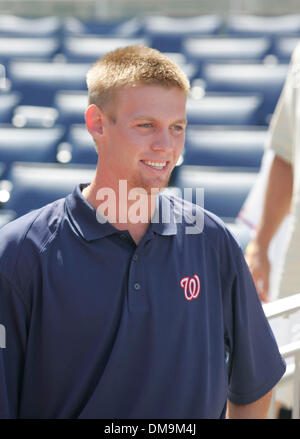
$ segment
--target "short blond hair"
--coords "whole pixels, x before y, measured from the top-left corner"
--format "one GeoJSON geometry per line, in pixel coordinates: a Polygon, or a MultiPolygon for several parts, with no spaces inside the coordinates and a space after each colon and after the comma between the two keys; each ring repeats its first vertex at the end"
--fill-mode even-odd
{"type": "Polygon", "coordinates": [[[137,85],[158,85],[170,88],[176,87],[182,90],[187,98],[190,88],[190,83],[186,75],[178,65],[168,57],[157,50],[144,46],[127,46],[108,53],[93,64],[87,74],[88,98],[89,105],[94,104],[103,109],[113,100],[116,91],[123,87],[137,85]]]}

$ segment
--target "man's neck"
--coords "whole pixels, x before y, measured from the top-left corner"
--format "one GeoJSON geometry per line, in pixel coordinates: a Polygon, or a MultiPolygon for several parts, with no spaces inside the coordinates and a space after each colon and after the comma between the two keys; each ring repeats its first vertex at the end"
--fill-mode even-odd
{"type": "Polygon", "coordinates": [[[110,188],[102,188],[96,185],[94,181],[91,184],[83,189],[82,193],[84,197],[93,208],[112,225],[119,230],[128,230],[137,245],[146,232],[148,228],[155,211],[157,198],[157,194],[148,194],[146,197],[144,190],[141,195],[138,190],[137,190],[133,201],[132,196],[128,200],[128,195],[129,191],[121,193],[110,188]]]}

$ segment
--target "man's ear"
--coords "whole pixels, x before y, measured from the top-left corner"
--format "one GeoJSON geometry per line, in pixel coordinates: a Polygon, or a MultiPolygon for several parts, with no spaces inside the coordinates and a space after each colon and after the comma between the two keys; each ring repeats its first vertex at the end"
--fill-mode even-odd
{"type": "Polygon", "coordinates": [[[94,104],[91,104],[87,109],[85,113],[85,117],[86,125],[88,130],[91,135],[95,140],[103,135],[103,113],[99,107],[94,104]]]}

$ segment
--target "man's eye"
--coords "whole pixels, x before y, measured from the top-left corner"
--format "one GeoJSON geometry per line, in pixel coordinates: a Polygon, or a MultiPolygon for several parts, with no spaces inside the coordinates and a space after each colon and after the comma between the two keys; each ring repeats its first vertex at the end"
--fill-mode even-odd
{"type": "Polygon", "coordinates": [[[146,128],[150,128],[154,125],[151,123],[144,123],[142,124],[138,124],[138,127],[146,128]]]}
{"type": "Polygon", "coordinates": [[[184,131],[184,127],[180,125],[174,125],[173,128],[175,131],[180,131],[178,132],[183,131],[184,131]]]}

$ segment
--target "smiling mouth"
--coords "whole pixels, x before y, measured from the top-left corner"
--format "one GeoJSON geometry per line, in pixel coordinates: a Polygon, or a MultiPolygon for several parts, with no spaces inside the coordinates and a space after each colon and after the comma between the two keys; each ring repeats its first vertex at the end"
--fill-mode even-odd
{"type": "Polygon", "coordinates": [[[168,163],[167,161],[162,161],[158,162],[142,160],[142,164],[143,163],[147,166],[153,169],[158,170],[163,170],[167,167],[168,163]]]}

